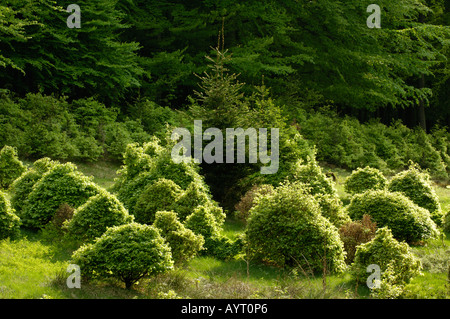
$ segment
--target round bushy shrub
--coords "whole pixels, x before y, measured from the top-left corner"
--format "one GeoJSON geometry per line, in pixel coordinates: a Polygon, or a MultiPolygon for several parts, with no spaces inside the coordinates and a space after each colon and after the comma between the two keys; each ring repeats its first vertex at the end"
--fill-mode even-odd
{"type": "Polygon", "coordinates": [[[387,184],[387,180],[381,171],[375,168],[367,166],[366,167],[357,169],[352,171],[351,175],[347,177],[344,183],[344,188],[346,192],[352,195],[362,193],[367,190],[380,190],[385,189],[387,184]]]}
{"type": "Polygon", "coordinates": [[[116,278],[124,282],[127,289],[130,289],[133,284],[143,277],[149,275],[155,275],[159,273],[165,272],[173,268],[173,262],[170,248],[154,226],[144,225],[132,222],[128,224],[108,228],[104,234],[96,239],[94,243],[84,245],[72,254],[72,262],[80,266],[84,278],[106,278],[111,277],[116,278]]]}
{"type": "Polygon", "coordinates": [[[16,211],[20,218],[23,208],[25,207],[28,200],[28,197],[32,190],[36,182],[40,180],[45,173],[53,167],[57,163],[48,158],[41,158],[33,163],[32,167],[25,172],[18,178],[14,181],[10,188],[12,192],[11,204],[16,211]]]}
{"type": "Polygon", "coordinates": [[[310,188],[309,192],[313,195],[320,194],[325,194],[336,195],[337,191],[334,184],[332,180],[325,175],[319,165],[314,159],[310,159],[306,164],[302,164],[302,161],[298,161],[295,165],[295,167],[293,170],[293,176],[289,178],[289,180],[306,184],[310,188]]]}
{"type": "Polygon", "coordinates": [[[195,233],[203,236],[204,240],[204,248],[201,252],[207,255],[213,256],[219,259],[227,259],[233,257],[241,252],[243,244],[242,239],[239,238],[234,241],[221,234],[224,218],[217,216],[219,212],[223,214],[223,213],[220,207],[208,205],[202,205],[195,208],[191,215],[187,217],[184,223],[186,227],[190,229],[195,233]]]}
{"type": "Polygon", "coordinates": [[[211,202],[210,196],[206,188],[202,183],[196,182],[191,182],[185,191],[181,195],[177,200],[176,204],[174,206],[174,210],[177,212],[179,220],[184,221],[188,215],[190,215],[196,207],[201,205],[205,205],[211,202]]]}
{"type": "Polygon", "coordinates": [[[11,146],[5,145],[0,151],[0,188],[8,188],[13,182],[17,178],[24,172],[26,171],[26,169],[22,162],[18,159],[17,150],[11,146]]]}
{"type": "Polygon", "coordinates": [[[345,266],[343,245],[339,237],[337,228],[327,219],[321,215],[320,207],[314,197],[305,191],[305,185],[301,183],[287,183],[280,186],[272,193],[261,197],[256,206],[251,209],[246,231],[246,237],[249,255],[254,258],[267,260],[282,266],[300,266],[304,269],[309,269],[313,271],[323,270],[325,256],[327,270],[333,272],[342,272],[345,266]]]}
{"type": "Polygon", "coordinates": [[[70,163],[64,164],[57,164],[48,171],[42,177],[33,187],[32,191],[28,197],[28,201],[21,215],[24,225],[31,228],[41,228],[51,220],[59,206],[64,203],[76,209],[87,201],[91,197],[99,193],[101,189],[92,180],[92,178],[86,176],[79,172],[74,164],[70,163]]]}
{"type": "Polygon", "coordinates": [[[442,225],[443,213],[439,201],[439,199],[430,183],[430,177],[426,172],[422,172],[416,164],[411,164],[408,170],[399,173],[392,178],[388,186],[388,190],[392,192],[401,192],[419,206],[427,209],[430,213],[433,220],[438,226],[442,225]]]}
{"type": "Polygon", "coordinates": [[[176,213],[172,211],[158,211],[155,217],[155,221],[153,225],[160,230],[160,233],[169,245],[171,247],[172,257],[175,263],[182,263],[191,259],[203,248],[204,240],[203,236],[197,235],[191,230],[185,227],[179,220],[176,213]]]}
{"type": "Polygon", "coordinates": [[[321,209],[321,214],[329,220],[332,224],[338,228],[347,223],[351,221],[351,219],[346,210],[344,209],[343,204],[339,197],[335,195],[325,194],[318,194],[313,197],[318,203],[321,209]]]}
{"type": "Polygon", "coordinates": [[[20,218],[15,214],[15,210],[11,207],[10,203],[5,194],[0,190],[0,240],[9,237],[14,237],[18,235],[20,224],[20,218]]]}
{"type": "Polygon", "coordinates": [[[378,190],[376,191],[370,190],[361,194],[357,194],[353,196],[347,209],[350,216],[353,220],[360,219],[366,214],[370,215],[379,227],[388,226],[397,240],[403,240],[411,243],[437,236],[439,232],[428,211],[416,205],[412,201],[402,194],[397,192],[393,193],[385,190],[378,190]]]}
{"type": "Polygon", "coordinates": [[[66,227],[69,234],[78,239],[84,241],[90,241],[102,235],[108,227],[116,226],[129,223],[133,221],[134,217],[128,214],[128,212],[120,201],[113,195],[104,190],[103,189],[100,193],[88,199],[89,200],[75,210],[72,218],[67,223],[66,227]]]}
{"type": "Polygon", "coordinates": [[[134,210],[134,214],[137,222],[142,223],[149,224],[153,223],[157,211],[171,210],[172,207],[177,200],[182,195],[182,190],[176,183],[169,179],[161,178],[146,187],[137,200],[134,210]]]}
{"type": "Polygon", "coordinates": [[[395,278],[390,282],[390,286],[395,285],[402,286],[408,282],[412,277],[419,274],[421,269],[421,265],[420,261],[411,251],[407,243],[397,241],[389,228],[384,227],[377,230],[375,236],[372,240],[357,247],[354,261],[351,267],[351,272],[352,276],[357,282],[366,284],[367,279],[370,274],[367,270],[368,265],[378,265],[382,274],[389,268],[394,272],[395,278]]]}

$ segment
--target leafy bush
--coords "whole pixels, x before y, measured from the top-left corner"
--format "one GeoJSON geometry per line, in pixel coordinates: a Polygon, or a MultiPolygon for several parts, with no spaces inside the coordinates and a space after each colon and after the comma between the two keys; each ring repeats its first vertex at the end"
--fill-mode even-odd
{"type": "Polygon", "coordinates": [[[116,226],[129,223],[134,220],[133,216],[128,214],[122,203],[113,195],[102,189],[99,194],[91,197],[82,205],[75,210],[72,218],[67,223],[66,227],[69,234],[75,238],[84,241],[91,241],[97,237],[101,236],[105,232],[108,227],[116,226]]]}
{"type": "Polygon", "coordinates": [[[445,232],[450,232],[450,211],[448,211],[444,217],[443,222],[443,227],[445,232]]]}
{"type": "Polygon", "coordinates": [[[157,211],[155,218],[154,226],[159,229],[161,235],[171,247],[172,257],[175,263],[182,263],[191,259],[203,248],[204,240],[203,236],[197,235],[191,230],[185,227],[179,220],[176,213],[172,211],[157,211]]]}
{"type": "Polygon", "coordinates": [[[193,181],[189,185],[185,191],[177,198],[176,202],[173,206],[173,208],[177,213],[179,220],[183,221],[190,215],[197,206],[206,205],[212,202],[212,200],[204,184],[198,182],[193,181]]]}
{"type": "Polygon", "coordinates": [[[170,248],[161,236],[158,230],[153,226],[131,223],[123,225],[111,227],[100,237],[96,239],[94,243],[84,245],[72,254],[72,262],[80,266],[83,272],[84,278],[104,278],[111,277],[116,278],[124,282],[127,289],[131,288],[133,284],[146,275],[155,275],[172,269],[173,265],[170,248]]]}
{"type": "Polygon", "coordinates": [[[367,166],[364,168],[359,168],[353,171],[351,175],[347,177],[344,183],[344,187],[346,192],[353,195],[355,194],[362,193],[365,191],[370,189],[375,190],[380,190],[385,189],[387,184],[387,180],[381,171],[378,170],[378,169],[367,166]]]}
{"type": "Polygon", "coordinates": [[[388,226],[397,240],[403,240],[411,243],[437,236],[439,233],[435,224],[430,217],[429,212],[425,209],[418,206],[401,193],[394,193],[384,190],[373,191],[369,190],[364,193],[354,195],[347,209],[350,216],[354,219],[361,219],[364,214],[369,214],[379,227],[388,226]]]}
{"type": "Polygon", "coordinates": [[[8,237],[13,237],[17,236],[19,232],[20,222],[20,218],[15,214],[15,210],[11,207],[10,203],[5,194],[0,190],[0,239],[4,239],[8,237]]]}
{"type": "Polygon", "coordinates": [[[351,220],[344,207],[342,202],[337,195],[325,194],[318,194],[314,196],[320,207],[322,216],[326,217],[332,224],[338,228],[346,223],[350,222],[351,220]]]}
{"type": "Polygon", "coordinates": [[[18,178],[26,169],[22,163],[17,156],[17,150],[11,146],[5,145],[0,151],[0,188],[8,188],[12,184],[14,180],[18,178]]]}
{"type": "Polygon", "coordinates": [[[21,216],[23,208],[26,206],[28,199],[29,194],[31,193],[34,185],[38,181],[42,178],[43,174],[52,168],[55,164],[57,163],[48,158],[41,158],[33,163],[32,167],[25,172],[18,178],[14,181],[10,188],[12,192],[11,203],[13,207],[17,212],[21,216]]]}
{"type": "Polygon", "coordinates": [[[320,194],[324,194],[337,195],[337,191],[334,184],[332,180],[325,175],[322,170],[317,161],[311,158],[306,164],[302,164],[301,160],[296,163],[293,173],[293,175],[289,180],[298,182],[303,183],[310,188],[309,193],[313,195],[320,194]]]}
{"type": "Polygon", "coordinates": [[[382,286],[390,286],[384,289],[389,288],[391,294],[395,288],[401,288],[414,276],[420,274],[421,266],[420,260],[410,251],[408,244],[397,241],[393,236],[389,228],[384,227],[377,230],[375,236],[372,240],[357,247],[354,261],[351,267],[351,272],[352,276],[357,282],[365,284],[370,273],[367,272],[367,267],[372,264],[380,266],[382,276],[381,279],[382,286]],[[382,274],[390,268],[389,274],[396,274],[391,277],[382,274]]]}
{"type": "Polygon", "coordinates": [[[401,192],[419,206],[424,208],[429,211],[434,222],[438,225],[442,225],[443,212],[442,212],[438,196],[435,192],[430,183],[430,177],[427,173],[420,170],[417,164],[411,164],[409,169],[399,173],[392,178],[388,186],[389,191],[396,192],[401,192]]]}
{"type": "Polygon", "coordinates": [[[170,210],[182,193],[182,189],[175,183],[171,180],[162,178],[147,186],[139,197],[134,208],[134,214],[137,222],[148,224],[153,224],[156,212],[159,211],[170,210]]]}
{"type": "Polygon", "coordinates": [[[343,225],[339,228],[339,234],[344,246],[346,253],[346,263],[350,264],[353,262],[357,247],[361,244],[369,241],[375,236],[376,228],[376,223],[372,222],[372,221],[369,215],[364,214],[361,220],[353,221],[347,223],[343,225]]]}
{"type": "Polygon", "coordinates": [[[216,210],[222,212],[217,206],[203,205],[195,208],[193,212],[185,220],[184,225],[195,233],[203,236],[205,241],[204,248],[201,253],[215,257],[219,259],[226,259],[231,258],[241,252],[243,244],[241,239],[232,240],[221,234],[224,218],[218,218],[216,210]]]}
{"type": "Polygon", "coordinates": [[[272,193],[261,197],[256,206],[251,209],[246,231],[246,238],[249,254],[253,258],[270,260],[281,266],[297,266],[314,271],[322,270],[325,256],[328,271],[341,271],[345,268],[343,246],[336,228],[330,221],[321,215],[319,205],[312,195],[308,194],[303,183],[287,183],[280,186],[272,193]]]}
{"type": "Polygon", "coordinates": [[[64,164],[56,164],[47,172],[43,176],[33,187],[32,191],[28,197],[28,201],[21,215],[25,226],[32,228],[41,228],[50,221],[61,204],[66,203],[72,207],[77,208],[83,204],[91,197],[99,193],[101,189],[89,178],[79,172],[74,164],[70,163],[64,164]]]}

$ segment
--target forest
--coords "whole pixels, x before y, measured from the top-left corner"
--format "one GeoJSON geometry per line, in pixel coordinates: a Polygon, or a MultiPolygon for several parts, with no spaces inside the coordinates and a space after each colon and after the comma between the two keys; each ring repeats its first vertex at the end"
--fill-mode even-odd
{"type": "Polygon", "coordinates": [[[331,299],[449,299],[450,293],[450,0],[275,1],[197,0],[101,0],[95,1],[1,0],[0,9],[0,299],[190,299],[331,299]]]}

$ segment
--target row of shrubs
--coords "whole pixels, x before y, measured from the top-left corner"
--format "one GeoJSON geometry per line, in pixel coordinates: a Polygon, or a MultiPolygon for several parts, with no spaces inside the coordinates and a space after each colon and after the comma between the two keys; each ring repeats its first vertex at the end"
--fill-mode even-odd
{"type": "Polygon", "coordinates": [[[361,123],[355,118],[347,116],[341,118],[335,111],[325,110],[306,114],[299,114],[296,120],[300,133],[308,140],[317,145],[317,159],[343,168],[352,169],[369,166],[379,169],[386,173],[390,173],[407,168],[410,160],[417,163],[423,168],[428,169],[433,177],[447,180],[450,172],[450,134],[446,127],[434,126],[428,134],[422,129],[418,127],[410,129],[399,120],[395,121],[388,126],[374,119],[366,123],[361,123]]]}
{"type": "Polygon", "coordinates": [[[368,167],[354,171],[345,184],[346,190],[353,195],[348,207],[344,208],[331,179],[326,176],[313,158],[308,161],[299,160],[294,167],[292,176],[279,186],[266,185],[252,190],[246,196],[251,197],[250,203],[238,205],[247,209],[243,214],[246,218],[247,226],[244,238],[233,241],[222,235],[221,230],[225,216],[221,208],[212,200],[195,162],[179,165],[172,162],[170,156],[170,144],[162,145],[160,140],[155,139],[141,146],[130,143],[124,157],[124,164],[113,189],[117,196],[101,188],[81,173],[70,163],[62,164],[43,157],[11,184],[11,205],[3,194],[1,199],[3,236],[15,235],[21,222],[26,227],[49,229],[55,227],[69,238],[82,245],[73,255],[73,261],[83,267],[86,277],[120,276],[128,288],[142,276],[168,270],[175,264],[189,260],[199,253],[207,253],[220,258],[231,258],[243,253],[248,260],[274,263],[280,266],[298,267],[308,274],[321,271],[342,272],[349,266],[356,281],[364,282],[367,277],[366,267],[370,264],[380,265],[382,272],[382,290],[375,290],[381,296],[398,296],[403,285],[420,270],[420,264],[410,251],[408,244],[414,244],[439,235],[439,224],[448,229],[448,213],[445,219],[425,173],[414,164],[406,171],[398,174],[388,183],[377,169],[368,167]],[[416,196],[426,192],[430,195],[428,200],[416,196]],[[434,200],[438,211],[432,214],[433,206],[428,203],[434,200]]]}
{"type": "Polygon", "coordinates": [[[56,97],[30,93],[22,98],[15,98],[7,94],[0,95],[0,145],[9,145],[16,148],[21,158],[37,159],[43,157],[48,157],[60,160],[83,161],[94,161],[101,159],[120,160],[127,144],[135,142],[143,143],[149,139],[151,135],[158,134],[167,123],[175,124],[176,113],[166,107],[159,106],[147,100],[138,102],[134,105],[128,106],[129,116],[125,116],[120,110],[107,107],[93,98],[88,98],[70,101],[65,97],[56,97]]]}

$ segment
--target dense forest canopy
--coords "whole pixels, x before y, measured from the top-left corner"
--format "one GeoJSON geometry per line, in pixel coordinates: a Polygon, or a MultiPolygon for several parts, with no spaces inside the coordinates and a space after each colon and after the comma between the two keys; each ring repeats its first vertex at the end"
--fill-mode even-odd
{"type": "Polygon", "coordinates": [[[449,74],[450,2],[443,0],[426,0],[376,1],[381,10],[381,28],[369,28],[365,22],[370,14],[366,10],[373,0],[347,1],[322,0],[318,1],[232,0],[185,1],[101,0],[95,2],[82,0],[76,1],[81,10],[81,28],[67,28],[66,21],[70,13],[65,10],[71,1],[3,0],[0,6],[0,87],[21,95],[30,92],[61,95],[77,98],[93,96],[110,106],[119,106],[127,112],[127,104],[144,97],[161,105],[179,109],[187,103],[186,99],[197,87],[198,79],[194,76],[206,70],[205,56],[217,45],[219,32],[224,29],[224,44],[233,57],[229,65],[230,70],[240,74],[240,80],[250,85],[260,85],[263,77],[275,97],[294,108],[306,105],[310,107],[332,104],[342,113],[356,115],[365,120],[371,117],[380,117],[387,122],[399,117],[412,126],[419,124],[425,127],[425,113],[430,126],[435,123],[448,124],[450,119],[450,79],[449,74]]]}

